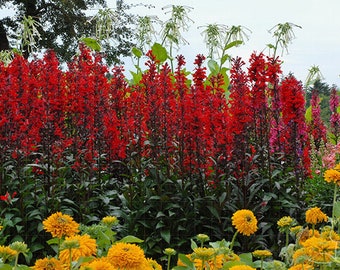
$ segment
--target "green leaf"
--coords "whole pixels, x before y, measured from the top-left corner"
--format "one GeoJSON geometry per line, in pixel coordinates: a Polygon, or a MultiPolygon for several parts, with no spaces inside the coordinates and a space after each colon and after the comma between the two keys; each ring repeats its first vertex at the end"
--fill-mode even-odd
{"type": "Polygon", "coordinates": [[[88,257],[81,257],[74,263],[73,261],[72,265],[72,269],[79,269],[82,264],[93,260],[94,257],[90,256],[88,257]]]}
{"type": "Polygon", "coordinates": [[[50,245],[55,245],[53,244],[58,245],[60,240],[57,238],[53,238],[47,241],[46,242],[50,245]]]}
{"type": "MultiPolygon", "coordinates": [[[[31,270],[31,268],[25,265],[18,265],[14,268],[13,266],[13,269],[24,270],[31,270]]],[[[2,269],[1,267],[0,269],[2,269]]]]}
{"type": "Polygon", "coordinates": [[[156,218],[165,217],[166,215],[161,211],[159,211],[156,216],[156,218]]]}
{"type": "Polygon", "coordinates": [[[233,47],[241,45],[241,44],[244,42],[240,40],[236,40],[231,42],[225,46],[224,50],[227,50],[233,47]]]}
{"type": "Polygon", "coordinates": [[[132,76],[132,81],[134,85],[140,84],[138,83],[141,81],[142,77],[142,73],[138,72],[139,73],[136,73],[132,71],[130,71],[130,72],[132,76]]]}
{"type": "Polygon", "coordinates": [[[227,98],[229,95],[228,90],[230,83],[230,79],[227,73],[228,69],[224,67],[223,67],[220,72],[223,76],[224,82],[224,87],[226,94],[228,94],[227,98]]]}
{"type": "Polygon", "coordinates": [[[2,264],[1,262],[0,266],[0,270],[12,270],[13,268],[14,267],[8,264],[2,264]]]}
{"type": "Polygon", "coordinates": [[[161,44],[157,43],[155,43],[152,47],[152,52],[156,59],[162,63],[166,61],[168,57],[166,49],[161,44]]]}
{"type": "Polygon", "coordinates": [[[163,221],[161,219],[161,221],[157,223],[156,228],[157,229],[159,229],[165,227],[165,225],[163,221]]]}
{"type": "Polygon", "coordinates": [[[141,50],[135,47],[133,47],[132,50],[132,54],[138,58],[141,58],[143,54],[141,50]]]}
{"type": "MultiPolygon", "coordinates": [[[[187,267],[189,266],[176,266],[171,269],[173,270],[190,270],[192,269],[187,267]]],[[[194,270],[195,270],[195,268],[191,268],[194,270]]]]}
{"type": "Polygon", "coordinates": [[[222,241],[211,242],[209,243],[211,247],[215,248],[216,249],[225,248],[223,249],[228,249],[230,247],[231,243],[232,242],[227,241],[224,239],[220,240],[222,241]]]}
{"type": "Polygon", "coordinates": [[[239,255],[240,258],[242,262],[246,263],[247,265],[252,266],[253,264],[253,260],[252,253],[243,253],[239,255]]]}
{"type": "MultiPolygon", "coordinates": [[[[184,263],[187,267],[190,267],[190,269],[194,267],[194,263],[184,254],[180,254],[182,253],[178,254],[178,257],[180,261],[184,263]]],[[[182,269],[180,268],[174,268],[177,269],[182,269]]],[[[183,268],[186,269],[188,268],[183,268]]]]}
{"type": "Polygon", "coordinates": [[[171,234],[170,235],[170,230],[162,230],[160,233],[162,238],[169,244],[170,244],[171,234]]]}
{"type": "Polygon", "coordinates": [[[105,232],[101,231],[100,231],[98,236],[99,236],[97,240],[102,246],[109,245],[111,244],[111,240],[113,236],[114,235],[109,235],[108,231],[105,232]]]}
{"type": "Polygon", "coordinates": [[[239,265],[246,265],[244,262],[240,261],[229,261],[224,264],[223,265],[224,268],[222,269],[228,269],[234,266],[239,265]]]}
{"type": "Polygon", "coordinates": [[[333,208],[334,218],[336,219],[340,218],[340,201],[338,201],[334,203],[333,208]]]}
{"type": "Polygon", "coordinates": [[[230,60],[230,56],[227,54],[223,55],[223,57],[221,58],[221,62],[222,66],[229,58],[230,60]]]}
{"type": "Polygon", "coordinates": [[[266,201],[267,202],[271,200],[272,199],[277,199],[277,195],[273,193],[267,192],[269,193],[266,193],[263,197],[263,201],[266,201]]]}
{"type": "Polygon", "coordinates": [[[312,120],[312,109],[310,105],[306,110],[305,114],[305,118],[308,123],[310,123],[312,120]]]}
{"type": "Polygon", "coordinates": [[[216,208],[208,205],[207,207],[212,215],[219,220],[220,220],[220,217],[218,212],[216,208]]]}
{"type": "Polygon", "coordinates": [[[211,59],[208,62],[208,66],[210,70],[210,71],[213,75],[217,75],[219,71],[219,66],[217,62],[215,60],[211,59]]]}
{"type": "Polygon", "coordinates": [[[134,236],[129,235],[125,237],[118,241],[116,242],[132,243],[140,243],[145,242],[139,238],[138,238],[134,236]]]}
{"type": "Polygon", "coordinates": [[[36,251],[44,249],[45,247],[40,243],[34,242],[36,243],[31,244],[30,247],[30,251],[32,252],[36,252],[36,251]]]}
{"type": "Polygon", "coordinates": [[[196,242],[192,239],[191,240],[191,249],[193,250],[198,247],[196,242]]]}
{"type": "Polygon", "coordinates": [[[35,210],[30,211],[27,217],[30,221],[31,220],[35,219],[41,221],[42,219],[41,215],[41,211],[39,209],[35,209],[35,210]]]}
{"type": "Polygon", "coordinates": [[[97,40],[93,39],[94,38],[85,37],[83,38],[81,38],[81,40],[86,46],[95,51],[100,51],[101,49],[101,47],[97,40]]]}
{"type": "Polygon", "coordinates": [[[217,199],[219,199],[219,203],[222,205],[225,201],[227,194],[226,192],[223,192],[219,198],[217,199]]]}

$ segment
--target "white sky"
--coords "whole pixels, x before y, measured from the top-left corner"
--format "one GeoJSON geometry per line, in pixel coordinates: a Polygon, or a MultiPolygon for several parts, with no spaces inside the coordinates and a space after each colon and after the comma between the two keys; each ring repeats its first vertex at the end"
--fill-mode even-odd
{"type": "MultiPolygon", "coordinates": [[[[291,72],[304,83],[309,69],[314,65],[319,67],[325,79],[325,83],[340,85],[340,0],[287,0],[281,1],[273,0],[169,0],[123,0],[129,4],[136,4],[141,3],[155,5],[153,9],[141,8],[133,8],[130,12],[142,15],[157,15],[160,20],[164,21],[168,19],[170,15],[160,8],[169,5],[178,5],[189,6],[193,8],[189,14],[190,18],[194,20],[189,31],[183,34],[184,38],[191,43],[182,47],[178,54],[183,54],[186,58],[188,70],[192,70],[195,57],[198,53],[208,54],[201,33],[203,29],[196,27],[214,23],[229,25],[241,25],[249,28],[252,32],[246,44],[231,51],[232,56],[241,56],[246,62],[253,51],[260,52],[264,50],[267,54],[266,44],[275,42],[268,30],[279,23],[291,22],[303,28],[295,28],[296,39],[288,46],[289,54],[284,54],[281,59],[284,60],[283,71],[285,75],[291,72]]],[[[107,0],[108,7],[115,7],[116,0],[107,0]]],[[[0,19],[9,11],[0,9],[0,19]]],[[[129,63],[125,69],[129,70],[129,63]]]]}
{"type": "MultiPolygon", "coordinates": [[[[295,28],[295,38],[288,48],[289,54],[284,54],[281,59],[284,60],[283,71],[286,76],[291,71],[300,81],[305,82],[309,69],[314,65],[319,67],[326,83],[340,85],[340,0],[287,0],[281,1],[271,0],[173,0],[168,1],[156,0],[144,0],[142,4],[151,4],[157,7],[149,10],[145,8],[133,8],[132,12],[136,11],[141,15],[157,15],[163,22],[171,16],[160,9],[168,4],[194,7],[188,15],[195,21],[188,32],[183,35],[191,44],[183,47],[179,52],[185,56],[189,67],[198,53],[208,54],[201,33],[203,29],[196,27],[214,23],[229,25],[241,25],[249,28],[252,32],[248,41],[240,47],[233,49],[232,56],[240,56],[247,62],[251,53],[263,51],[268,43],[274,43],[274,39],[268,30],[279,23],[291,22],[303,28],[295,28]]],[[[140,0],[125,0],[126,3],[140,3],[140,0]]],[[[108,6],[114,6],[116,0],[108,0],[108,6]]],[[[269,52],[266,48],[265,53],[269,52]]]]}

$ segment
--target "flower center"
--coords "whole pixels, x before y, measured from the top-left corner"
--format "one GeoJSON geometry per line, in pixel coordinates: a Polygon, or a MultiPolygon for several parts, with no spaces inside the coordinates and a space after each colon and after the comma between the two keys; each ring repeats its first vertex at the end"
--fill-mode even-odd
{"type": "Polygon", "coordinates": [[[250,223],[252,220],[253,219],[249,216],[246,216],[245,218],[248,223],[250,223]]]}

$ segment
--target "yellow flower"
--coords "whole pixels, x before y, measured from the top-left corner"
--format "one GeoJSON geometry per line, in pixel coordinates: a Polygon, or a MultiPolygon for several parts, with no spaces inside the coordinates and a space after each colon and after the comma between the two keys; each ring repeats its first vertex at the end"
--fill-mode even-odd
{"type": "MultiPolygon", "coordinates": [[[[217,270],[222,268],[224,262],[233,261],[240,261],[240,257],[233,253],[229,253],[231,254],[220,254],[210,259],[205,261],[207,269],[213,270],[217,270]]],[[[186,254],[185,256],[190,259],[189,260],[193,262],[197,270],[198,269],[202,269],[202,265],[203,261],[197,257],[195,253],[191,253],[193,254],[186,254]]],[[[179,259],[178,258],[177,265],[178,266],[187,266],[179,259]]]]}
{"type": "Polygon", "coordinates": [[[84,267],[80,269],[83,269],[100,270],[116,270],[116,268],[106,259],[108,258],[101,257],[103,258],[96,259],[85,265],[87,266],[84,267]]]}
{"type": "Polygon", "coordinates": [[[322,262],[329,262],[334,254],[334,249],[335,251],[338,247],[338,246],[337,242],[332,240],[328,240],[318,237],[311,237],[302,244],[308,251],[308,255],[315,261],[322,262]]]}
{"type": "Polygon", "coordinates": [[[217,270],[222,268],[223,266],[223,254],[220,254],[213,258],[204,262],[204,267],[203,264],[203,260],[199,259],[194,259],[195,270],[196,269],[201,269],[208,270],[206,269],[213,270],[217,270]]]}
{"type": "Polygon", "coordinates": [[[3,228],[4,227],[0,225],[0,232],[3,228]]]}
{"type": "Polygon", "coordinates": [[[252,211],[244,209],[243,210],[239,210],[234,213],[232,217],[232,225],[235,226],[236,230],[240,233],[249,236],[257,231],[257,220],[252,211]]]}
{"type": "Polygon", "coordinates": [[[72,217],[66,214],[62,214],[61,212],[56,212],[49,217],[43,221],[43,226],[46,231],[51,233],[53,238],[54,237],[61,238],[67,236],[72,236],[79,232],[79,228],[78,230],[79,225],[78,223],[74,221],[72,217]]]}
{"type": "Polygon", "coordinates": [[[96,244],[96,240],[91,238],[90,237],[89,235],[85,234],[83,235],[75,235],[70,237],[66,237],[66,238],[63,244],[65,247],[69,246],[69,248],[63,249],[60,253],[59,257],[62,262],[68,264],[69,264],[70,256],[70,249],[71,251],[72,261],[76,261],[81,257],[87,257],[95,255],[97,250],[96,244]],[[76,246],[75,243],[79,243],[76,246]],[[69,243],[70,245],[67,244],[69,243]]]}
{"type": "Polygon", "coordinates": [[[12,248],[8,246],[4,246],[0,245],[0,258],[1,258],[3,262],[15,260],[13,259],[16,257],[17,253],[18,252],[12,249],[12,248]]]}
{"type": "Polygon", "coordinates": [[[313,270],[314,268],[314,266],[313,265],[302,263],[304,264],[298,264],[293,266],[288,269],[289,270],[313,270]]]}
{"type": "Polygon", "coordinates": [[[338,163],[334,168],[335,170],[340,171],[340,163],[338,163]]]}
{"type": "Polygon", "coordinates": [[[212,257],[215,253],[215,250],[212,248],[198,247],[193,250],[194,252],[194,257],[202,260],[206,261],[212,258],[212,257]]]}
{"type": "Polygon", "coordinates": [[[256,270],[255,268],[245,265],[238,265],[234,266],[228,269],[231,270],[256,270]]]}
{"type": "Polygon", "coordinates": [[[302,261],[304,262],[309,261],[311,261],[311,259],[309,255],[309,250],[303,247],[296,250],[295,251],[292,257],[294,265],[295,264],[297,264],[302,261]]]}
{"type": "Polygon", "coordinates": [[[54,258],[45,258],[43,259],[38,259],[35,263],[35,264],[32,268],[35,270],[63,270],[63,269],[62,265],[60,261],[54,258]]]}
{"type": "Polygon", "coordinates": [[[253,256],[259,258],[263,259],[264,258],[270,257],[272,256],[272,252],[271,252],[268,250],[254,250],[256,251],[252,252],[253,256]]]}
{"type": "Polygon", "coordinates": [[[325,171],[324,176],[325,181],[330,183],[333,182],[339,185],[340,185],[340,171],[335,169],[330,169],[325,171]]]}
{"type": "Polygon", "coordinates": [[[224,260],[227,261],[240,261],[240,257],[236,254],[235,253],[231,253],[229,254],[225,254],[224,256],[224,260]]]}
{"type": "Polygon", "coordinates": [[[147,258],[147,261],[151,268],[151,270],[162,270],[162,269],[161,265],[157,263],[158,262],[150,258],[147,258]]]}
{"type": "Polygon", "coordinates": [[[211,270],[217,269],[221,269],[223,266],[223,262],[224,256],[225,255],[221,254],[219,255],[218,255],[214,258],[208,262],[211,270]]]}
{"type": "Polygon", "coordinates": [[[319,207],[315,207],[308,209],[306,212],[306,222],[312,224],[316,224],[325,221],[325,223],[328,219],[327,215],[323,213],[319,207]]]}
{"type": "Polygon", "coordinates": [[[102,219],[102,223],[107,226],[109,227],[113,227],[112,226],[117,224],[118,222],[118,220],[116,216],[107,216],[103,218],[102,219]]]}
{"type": "Polygon", "coordinates": [[[302,231],[303,227],[299,225],[297,226],[291,227],[290,230],[291,233],[296,234],[302,231]]]}
{"type": "Polygon", "coordinates": [[[294,219],[289,216],[285,216],[281,218],[277,223],[277,224],[280,228],[287,227],[291,227],[289,226],[293,225],[294,221],[294,219]]]}
{"type": "Polygon", "coordinates": [[[305,229],[301,231],[297,234],[297,238],[300,244],[301,244],[311,237],[320,237],[320,234],[318,230],[316,230],[305,228],[305,229]]]}
{"type": "Polygon", "coordinates": [[[110,247],[109,252],[108,250],[107,258],[109,259],[113,266],[119,269],[124,269],[129,270],[136,269],[136,270],[140,269],[144,266],[146,259],[144,253],[144,251],[138,246],[134,244],[119,242],[110,247]]]}
{"type": "Polygon", "coordinates": [[[321,234],[320,237],[325,239],[328,240],[340,241],[340,237],[335,231],[330,228],[332,227],[325,226],[325,228],[324,226],[321,234]]]}

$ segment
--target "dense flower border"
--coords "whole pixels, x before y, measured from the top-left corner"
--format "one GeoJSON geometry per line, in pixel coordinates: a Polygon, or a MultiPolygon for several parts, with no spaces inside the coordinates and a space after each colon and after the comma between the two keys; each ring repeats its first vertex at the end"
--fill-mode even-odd
{"type": "MultiPolygon", "coordinates": [[[[318,207],[312,207],[305,212],[307,227],[298,226],[293,218],[285,216],[276,222],[280,231],[286,235],[286,242],[280,254],[283,261],[271,260],[272,254],[269,250],[256,250],[251,253],[236,255],[233,248],[236,237],[239,233],[249,236],[257,232],[257,220],[252,211],[245,209],[237,210],[232,217],[232,224],[235,228],[235,233],[231,242],[224,240],[209,243],[209,236],[205,234],[200,234],[195,237],[196,241],[192,240],[192,253],[185,255],[179,253],[177,265],[172,269],[228,269],[232,270],[261,269],[285,269],[289,266],[289,270],[304,269],[333,269],[340,266],[338,254],[340,238],[334,227],[339,227],[340,219],[339,213],[335,213],[336,198],[333,203],[333,215],[331,219],[318,207]],[[330,226],[325,225],[316,230],[316,225],[330,221],[330,226]],[[296,243],[289,243],[290,235],[296,243]]],[[[7,246],[0,246],[1,270],[14,264],[14,269],[32,269],[36,270],[57,269],[77,269],[88,270],[109,269],[141,270],[162,269],[161,265],[151,259],[146,257],[143,250],[136,243],[143,241],[130,235],[117,242],[113,228],[119,222],[117,218],[113,216],[104,217],[99,224],[84,226],[75,222],[71,216],[58,212],[53,214],[43,221],[43,228],[54,237],[49,243],[56,246],[56,255],[37,260],[31,268],[24,266],[18,266],[18,259],[20,254],[25,255],[28,251],[27,245],[23,242],[15,242],[7,246]]],[[[333,168],[325,172],[325,181],[333,183],[336,191],[339,185],[340,163],[333,168]]],[[[168,257],[168,270],[170,265],[171,259],[177,252],[171,248],[166,248],[163,253],[168,257]]]]}

